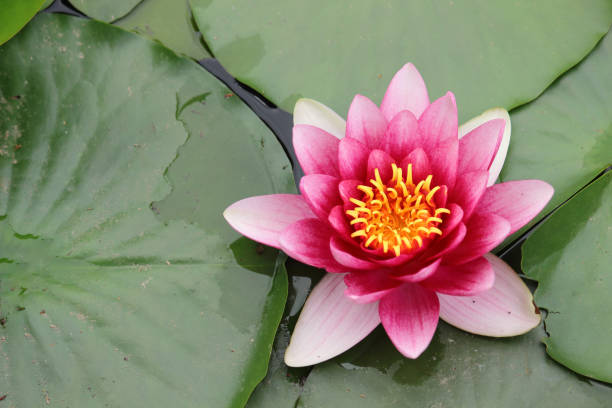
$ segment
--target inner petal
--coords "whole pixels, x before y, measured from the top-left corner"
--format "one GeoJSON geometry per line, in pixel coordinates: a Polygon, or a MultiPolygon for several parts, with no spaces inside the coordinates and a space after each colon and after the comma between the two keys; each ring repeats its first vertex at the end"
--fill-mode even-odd
{"type": "Polygon", "coordinates": [[[387,179],[381,178],[381,172],[378,168],[374,168],[374,178],[369,181],[369,185],[362,184],[357,187],[360,193],[355,197],[350,197],[350,202],[353,207],[346,211],[353,229],[351,237],[359,242],[363,248],[378,250],[383,254],[393,255],[397,257],[419,249],[429,240],[443,234],[440,228],[442,214],[451,214],[449,209],[437,206],[434,196],[440,191],[441,187],[432,185],[432,175],[427,175],[423,180],[413,180],[412,163],[403,168],[391,163],[391,177],[387,179]]]}

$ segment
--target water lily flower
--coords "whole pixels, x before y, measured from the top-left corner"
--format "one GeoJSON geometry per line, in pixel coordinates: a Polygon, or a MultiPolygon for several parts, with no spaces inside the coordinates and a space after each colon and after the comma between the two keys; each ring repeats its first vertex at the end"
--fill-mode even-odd
{"type": "Polygon", "coordinates": [[[379,107],[365,96],[356,95],[350,106],[346,122],[328,107],[306,98],[297,102],[294,113],[293,142],[296,154],[305,174],[300,183],[300,194],[277,194],[246,198],[228,207],[224,215],[231,226],[244,235],[261,243],[278,248],[297,260],[329,272],[312,291],[303,308],[285,355],[285,363],[291,366],[307,366],[332,358],[356,344],[381,323],[395,346],[405,357],[416,358],[426,349],[434,334],[439,318],[459,328],[475,334],[499,337],[523,334],[541,322],[529,290],[513,270],[490,251],[537,215],[552,197],[553,188],[541,180],[521,180],[495,184],[507,152],[510,135],[510,117],[504,109],[491,109],[458,128],[455,96],[450,92],[431,103],[422,77],[412,64],[406,64],[393,78],[379,107]]]}

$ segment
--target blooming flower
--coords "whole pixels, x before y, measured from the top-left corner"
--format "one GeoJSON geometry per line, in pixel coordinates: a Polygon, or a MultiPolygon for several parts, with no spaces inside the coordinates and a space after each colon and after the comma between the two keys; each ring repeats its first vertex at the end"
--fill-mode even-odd
{"type": "Polygon", "coordinates": [[[280,249],[301,262],[324,269],[329,272],[313,290],[304,306],[285,356],[285,362],[291,366],[311,365],[338,355],[360,341],[381,322],[396,348],[408,358],[417,358],[430,343],[440,317],[450,324],[473,333],[497,337],[521,334],[538,325],[541,316],[535,310],[529,290],[510,267],[489,252],[541,211],[553,194],[552,186],[540,180],[523,180],[494,184],[504,161],[510,137],[510,118],[504,109],[492,109],[458,128],[455,97],[451,92],[431,103],[423,80],[413,64],[407,64],[394,76],[379,107],[364,96],[357,95],[350,106],[346,123],[330,109],[315,101],[303,99],[296,104],[294,115],[293,144],[305,175],[300,182],[301,195],[279,194],[247,198],[229,206],[223,215],[237,231],[257,241],[280,249]]]}

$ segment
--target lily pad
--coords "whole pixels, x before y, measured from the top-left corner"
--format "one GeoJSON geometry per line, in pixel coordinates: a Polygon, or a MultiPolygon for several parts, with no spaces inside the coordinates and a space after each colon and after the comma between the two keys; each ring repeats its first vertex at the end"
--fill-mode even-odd
{"type": "Polygon", "coordinates": [[[606,0],[591,1],[588,7],[571,0],[472,2],[460,1],[438,2],[394,0],[384,2],[369,0],[351,3],[322,0],[283,2],[272,0],[253,1],[249,0],[191,0],[194,16],[212,52],[233,76],[259,91],[271,101],[290,111],[298,98],[304,96],[323,102],[344,116],[354,95],[361,93],[379,102],[392,75],[406,62],[413,62],[423,75],[433,97],[438,97],[449,89],[456,93],[462,122],[491,107],[500,106],[510,109],[536,97],[558,76],[582,59],[608,30],[612,20],[612,4],[606,0]]]}
{"type": "Polygon", "coordinates": [[[612,284],[612,253],[610,244],[612,240],[612,172],[608,172],[586,188],[557,211],[528,239],[523,248],[523,262],[525,273],[540,282],[535,297],[537,304],[549,310],[545,322],[549,337],[544,339],[549,355],[562,364],[586,376],[612,383],[612,351],[609,340],[612,336],[612,326],[610,319],[612,284]]]}
{"type": "Polygon", "coordinates": [[[378,329],[354,350],[349,352],[333,361],[315,367],[307,379],[298,406],[306,408],[327,406],[356,408],[361,407],[375,408],[410,407],[543,407],[607,407],[612,397],[612,389],[583,379],[547,358],[540,340],[545,335],[541,327],[523,336],[505,339],[494,339],[475,336],[458,330],[441,322],[432,343],[423,355],[416,360],[406,359],[397,352],[382,329],[378,329]]]}
{"type": "Polygon", "coordinates": [[[5,43],[27,24],[41,8],[45,0],[11,0],[7,1],[5,0],[0,8],[0,44],[5,43]]]}
{"type": "Polygon", "coordinates": [[[114,21],[126,15],[136,6],[144,0],[69,0],[72,5],[78,10],[84,14],[90,17],[101,21],[110,22],[114,21]]]}
{"type": "Polygon", "coordinates": [[[188,0],[145,0],[125,16],[119,20],[115,24],[126,29],[131,30],[150,39],[157,40],[167,47],[180,54],[186,55],[199,60],[210,56],[203,44],[200,34],[195,27],[195,23],[192,18],[188,0]]]}
{"type": "MultiPolygon", "coordinates": [[[[221,218],[221,210],[247,187],[270,193],[278,192],[292,180],[290,170],[278,165],[281,159],[262,161],[260,157],[282,156],[282,150],[265,126],[238,100],[226,99],[227,89],[203,69],[163,47],[106,24],[64,16],[42,14],[0,51],[0,129],[2,133],[0,168],[0,258],[0,389],[6,391],[6,406],[132,406],[165,407],[180,401],[183,406],[243,406],[256,384],[263,378],[286,296],[287,284],[283,258],[275,250],[263,249],[232,231],[221,218]],[[165,198],[172,189],[163,175],[190,131],[188,145],[211,156],[192,165],[190,172],[198,175],[198,191],[218,193],[203,213],[186,214],[179,220],[172,205],[161,209],[162,222],[151,210],[151,203],[165,198]],[[223,147],[226,140],[242,140],[245,153],[239,168],[222,167],[233,159],[223,147]],[[184,117],[193,110],[206,113],[197,134],[184,117]],[[229,123],[220,125],[209,118],[229,123]]],[[[186,193],[175,190],[170,197],[186,193]]]]}
{"type": "Polygon", "coordinates": [[[612,35],[607,34],[591,54],[576,67],[565,74],[557,81],[539,98],[531,103],[511,112],[512,128],[512,137],[505,165],[499,178],[503,181],[533,178],[548,181],[555,189],[555,194],[545,209],[526,227],[520,230],[515,236],[521,233],[553,208],[564,202],[611,163],[612,139],[612,77],[610,73],[612,66],[612,35]]]}

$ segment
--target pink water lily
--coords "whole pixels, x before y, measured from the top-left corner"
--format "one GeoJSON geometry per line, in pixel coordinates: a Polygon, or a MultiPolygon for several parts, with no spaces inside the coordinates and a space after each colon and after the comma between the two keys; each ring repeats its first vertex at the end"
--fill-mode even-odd
{"type": "Polygon", "coordinates": [[[231,205],[224,214],[228,222],[243,235],[282,250],[295,259],[329,272],[313,290],[304,306],[285,356],[285,362],[291,366],[312,365],[340,354],[360,341],[381,322],[396,348],[408,358],[417,358],[430,343],[439,319],[472,333],[498,337],[522,334],[538,325],[540,317],[533,304],[531,293],[514,271],[490,251],[539,213],[554,193],[551,186],[540,180],[522,180],[495,184],[507,152],[510,135],[510,118],[504,109],[492,109],[458,128],[455,96],[450,92],[431,103],[423,79],[412,64],[407,64],[394,76],[379,107],[366,97],[357,94],[350,107],[346,122],[329,108],[315,101],[302,99],[295,106],[293,138],[295,151],[305,174],[300,183],[301,195],[279,194],[247,198],[231,205]]]}

